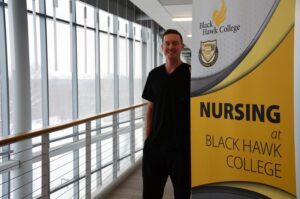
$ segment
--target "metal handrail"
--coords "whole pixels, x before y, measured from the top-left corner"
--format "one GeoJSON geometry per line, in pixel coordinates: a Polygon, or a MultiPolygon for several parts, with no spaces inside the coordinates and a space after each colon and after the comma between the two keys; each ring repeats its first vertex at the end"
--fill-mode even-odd
{"type": "Polygon", "coordinates": [[[130,110],[140,107],[144,106],[148,103],[143,103],[124,108],[118,109],[108,112],[95,115],[87,117],[80,119],[78,119],[58,125],[56,125],[41,129],[37,130],[29,131],[11,135],[4,137],[0,137],[0,147],[17,142],[36,137],[51,133],[57,131],[72,127],[78,125],[94,120],[103,118],[112,115],[130,110]]]}

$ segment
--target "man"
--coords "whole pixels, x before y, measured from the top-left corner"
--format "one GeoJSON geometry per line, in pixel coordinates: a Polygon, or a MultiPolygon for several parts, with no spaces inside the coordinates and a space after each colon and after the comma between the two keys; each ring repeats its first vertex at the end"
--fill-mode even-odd
{"type": "Polygon", "coordinates": [[[142,97],[148,101],[146,117],[146,137],[143,154],[143,199],[161,199],[163,195],[164,189],[168,176],[170,176],[173,186],[175,199],[189,199],[191,186],[190,167],[190,65],[183,63],[180,58],[181,51],[183,48],[183,42],[181,34],[177,30],[169,29],[164,32],[163,36],[162,49],[166,59],[166,63],[154,69],[149,73],[142,97]]]}

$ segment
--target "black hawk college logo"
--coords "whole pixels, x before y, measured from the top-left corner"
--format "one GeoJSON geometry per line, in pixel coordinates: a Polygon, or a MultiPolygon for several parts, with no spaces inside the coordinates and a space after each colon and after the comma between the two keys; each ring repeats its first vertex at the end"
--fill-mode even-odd
{"type": "Polygon", "coordinates": [[[217,40],[209,40],[202,42],[201,40],[200,46],[199,53],[198,57],[201,64],[205,67],[209,67],[213,66],[216,62],[218,58],[218,53],[217,40]]]}

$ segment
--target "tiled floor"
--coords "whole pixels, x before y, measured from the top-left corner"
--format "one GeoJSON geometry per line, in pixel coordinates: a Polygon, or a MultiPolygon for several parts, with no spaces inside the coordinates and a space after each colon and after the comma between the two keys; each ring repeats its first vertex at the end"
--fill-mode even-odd
{"type": "MultiPolygon", "coordinates": [[[[142,199],[142,173],[141,168],[139,168],[125,181],[116,188],[107,198],[108,199],[142,199]]],[[[173,199],[173,188],[170,179],[168,179],[168,181],[166,185],[163,199],[173,199]]]]}

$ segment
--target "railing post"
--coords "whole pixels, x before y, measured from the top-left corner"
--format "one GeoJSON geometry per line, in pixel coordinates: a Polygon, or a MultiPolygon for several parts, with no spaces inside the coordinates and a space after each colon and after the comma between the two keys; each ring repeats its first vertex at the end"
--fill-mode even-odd
{"type": "Polygon", "coordinates": [[[135,161],[135,109],[131,110],[130,111],[130,146],[131,160],[132,165],[135,161]]]}
{"type": "Polygon", "coordinates": [[[119,155],[118,148],[118,131],[117,133],[118,125],[117,114],[114,114],[113,117],[113,141],[112,146],[113,144],[113,179],[117,179],[118,165],[118,153],[119,155]]]}
{"type": "Polygon", "coordinates": [[[49,147],[49,134],[46,134],[42,136],[42,155],[41,159],[42,171],[42,180],[41,178],[42,184],[42,194],[41,194],[43,199],[49,199],[50,197],[50,167],[49,147]]]}
{"type": "MultiPolygon", "coordinates": [[[[146,116],[147,106],[143,106],[145,107],[142,107],[142,113],[144,117],[143,119],[144,123],[145,124],[146,122],[146,116]]],[[[145,135],[145,128],[146,124],[145,126],[144,124],[142,136],[142,141],[144,141],[146,136],[145,135]]]]}
{"type": "Polygon", "coordinates": [[[90,199],[91,197],[91,123],[90,121],[86,123],[86,156],[86,194],[85,198],[90,199]]]}

